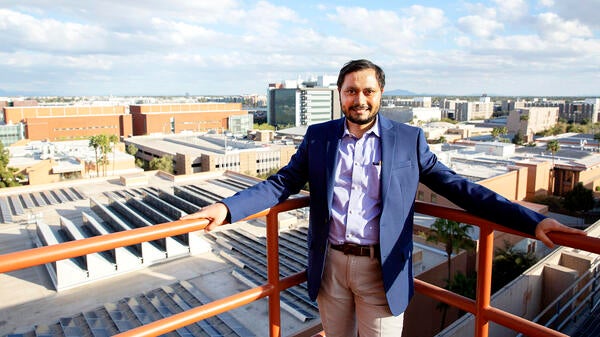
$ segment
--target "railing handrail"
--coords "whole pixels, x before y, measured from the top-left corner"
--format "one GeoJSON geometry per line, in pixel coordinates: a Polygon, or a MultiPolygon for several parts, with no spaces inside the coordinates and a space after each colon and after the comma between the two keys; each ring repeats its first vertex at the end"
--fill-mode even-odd
{"type": "MultiPolygon", "coordinates": [[[[470,214],[463,210],[419,202],[415,202],[415,208],[417,212],[451,220],[480,226],[480,238],[477,294],[476,301],[419,280],[415,278],[415,289],[428,296],[444,302],[476,315],[475,335],[483,337],[488,335],[488,322],[492,321],[531,336],[566,336],[561,333],[494,307],[490,306],[491,284],[491,259],[493,252],[493,231],[497,230],[528,237],[532,237],[470,214]]],[[[279,317],[279,292],[307,280],[304,271],[279,280],[278,261],[278,230],[277,215],[281,212],[308,206],[309,196],[304,196],[285,201],[271,208],[255,214],[243,220],[267,216],[267,252],[268,278],[267,283],[240,293],[200,306],[120,334],[119,336],[153,336],[165,333],[265,297],[269,295],[270,336],[280,336],[279,317]]],[[[207,224],[206,220],[180,220],[167,223],[53,245],[0,255],[0,273],[22,269],[60,260],[187,233],[204,229],[207,224]]],[[[600,255],[600,238],[561,233],[549,233],[549,237],[557,244],[581,249],[600,255]]]]}

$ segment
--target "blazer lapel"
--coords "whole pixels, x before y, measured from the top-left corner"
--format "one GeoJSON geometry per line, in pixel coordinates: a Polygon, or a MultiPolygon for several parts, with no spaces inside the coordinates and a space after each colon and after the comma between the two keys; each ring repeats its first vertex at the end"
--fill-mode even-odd
{"type": "Polygon", "coordinates": [[[393,132],[393,124],[386,118],[381,115],[378,116],[379,120],[381,133],[381,140],[382,162],[380,182],[381,186],[381,197],[382,203],[385,202],[391,176],[391,170],[392,164],[395,160],[397,136],[395,132],[393,132]]]}
{"type": "Polygon", "coordinates": [[[331,128],[325,137],[325,159],[324,157],[326,172],[325,170],[327,185],[327,200],[330,211],[333,198],[333,188],[335,180],[335,174],[336,164],[338,160],[338,151],[339,143],[343,134],[344,129],[343,124],[345,122],[345,118],[339,118],[336,123],[333,123],[331,128]]]}

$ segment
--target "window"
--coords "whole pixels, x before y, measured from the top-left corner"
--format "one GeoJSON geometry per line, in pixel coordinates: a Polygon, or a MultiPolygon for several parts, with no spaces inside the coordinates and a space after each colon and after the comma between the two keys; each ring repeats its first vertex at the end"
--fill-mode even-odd
{"type": "Polygon", "coordinates": [[[432,192],[430,200],[431,202],[432,203],[436,203],[437,201],[437,196],[434,192],[433,194],[432,192]]]}

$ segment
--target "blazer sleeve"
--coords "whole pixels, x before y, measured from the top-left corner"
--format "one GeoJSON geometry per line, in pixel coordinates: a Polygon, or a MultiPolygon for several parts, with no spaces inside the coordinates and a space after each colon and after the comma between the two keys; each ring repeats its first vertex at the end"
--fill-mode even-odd
{"type": "Polygon", "coordinates": [[[511,201],[491,190],[459,175],[439,161],[435,155],[430,150],[421,129],[418,134],[417,147],[420,168],[420,181],[434,191],[470,213],[510,228],[529,234],[534,235],[537,224],[547,217],[511,201]]]}
{"type": "Polygon", "coordinates": [[[289,163],[267,179],[247,189],[238,192],[232,196],[221,200],[228,208],[230,217],[229,219],[232,223],[240,220],[246,217],[271,207],[285,200],[291,195],[298,193],[307,181],[308,149],[307,145],[309,141],[311,132],[310,126],[303,140],[296,152],[291,158],[289,163]]]}

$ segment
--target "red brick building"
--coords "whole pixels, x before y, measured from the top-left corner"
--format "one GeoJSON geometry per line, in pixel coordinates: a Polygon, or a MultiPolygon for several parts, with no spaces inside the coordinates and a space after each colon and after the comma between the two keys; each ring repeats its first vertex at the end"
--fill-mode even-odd
{"type": "Polygon", "coordinates": [[[104,134],[122,136],[128,136],[132,134],[132,120],[125,106],[55,106],[51,107],[43,106],[30,106],[26,107],[3,107],[5,122],[17,123],[21,122],[25,124],[26,138],[30,140],[70,140],[86,138],[93,135],[104,134]]]}
{"type": "Polygon", "coordinates": [[[248,111],[242,109],[242,103],[197,103],[193,104],[157,104],[131,105],[130,109],[133,125],[133,135],[146,135],[154,133],[179,133],[183,131],[188,131],[205,132],[212,129],[218,132],[229,128],[229,118],[233,116],[241,116],[248,115],[248,111]]]}

